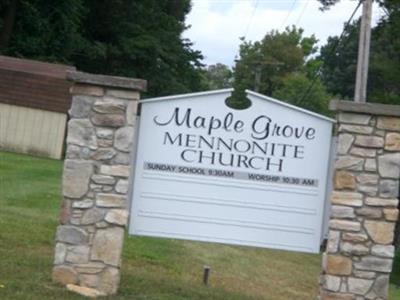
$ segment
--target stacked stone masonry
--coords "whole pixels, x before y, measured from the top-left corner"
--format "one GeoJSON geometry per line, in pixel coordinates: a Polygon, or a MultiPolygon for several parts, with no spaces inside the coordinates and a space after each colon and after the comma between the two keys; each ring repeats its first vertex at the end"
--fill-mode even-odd
{"type": "Polygon", "coordinates": [[[138,91],[83,83],[75,83],[71,90],[73,97],[68,126],[67,145],[63,176],[63,197],[59,228],[57,228],[53,280],[67,286],[72,290],[93,291],[98,295],[114,294],[118,288],[120,273],[120,262],[125,228],[128,220],[127,202],[129,177],[131,170],[131,155],[139,95],[138,91]]]}
{"type": "Polygon", "coordinates": [[[320,298],[324,300],[382,300],[387,299],[390,274],[395,250],[393,245],[394,231],[399,214],[398,206],[400,167],[400,117],[394,117],[362,113],[348,112],[338,112],[337,121],[338,144],[334,180],[334,190],[331,197],[332,208],[327,248],[323,256],[320,298]]]}

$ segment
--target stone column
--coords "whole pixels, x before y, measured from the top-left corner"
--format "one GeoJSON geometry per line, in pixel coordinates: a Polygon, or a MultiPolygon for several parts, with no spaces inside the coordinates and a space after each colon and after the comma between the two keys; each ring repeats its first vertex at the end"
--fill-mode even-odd
{"type": "Polygon", "coordinates": [[[331,108],[337,111],[337,125],[338,139],[337,158],[335,166],[334,187],[331,198],[332,207],[328,242],[326,251],[323,256],[322,273],[320,280],[320,298],[324,300],[380,300],[387,299],[390,274],[394,255],[393,241],[395,228],[399,213],[398,206],[400,167],[400,106],[373,104],[362,104],[345,101],[332,101],[331,108]]]}
{"type": "Polygon", "coordinates": [[[146,84],[144,80],[90,74],[79,72],[68,73],[67,78],[74,82],[71,89],[72,104],[69,114],[66,155],[64,165],[62,189],[63,197],[60,219],[61,224],[57,227],[53,280],[67,286],[70,289],[79,293],[93,295],[106,295],[116,293],[120,276],[121,254],[124,236],[124,231],[128,218],[127,201],[132,152],[139,92],[145,90],[146,84]]]}

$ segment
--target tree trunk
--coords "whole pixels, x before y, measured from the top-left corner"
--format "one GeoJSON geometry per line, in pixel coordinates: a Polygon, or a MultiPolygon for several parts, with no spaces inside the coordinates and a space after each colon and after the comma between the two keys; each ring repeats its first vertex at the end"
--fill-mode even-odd
{"type": "Polygon", "coordinates": [[[12,33],[14,25],[18,0],[11,0],[10,4],[9,5],[6,9],[3,16],[4,24],[2,25],[4,25],[0,33],[0,50],[2,50],[8,47],[9,43],[12,33]]]}

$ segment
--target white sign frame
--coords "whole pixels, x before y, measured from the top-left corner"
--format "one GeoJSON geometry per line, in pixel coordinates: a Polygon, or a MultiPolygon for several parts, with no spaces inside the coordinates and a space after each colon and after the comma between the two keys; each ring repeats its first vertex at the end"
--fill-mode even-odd
{"type": "MultiPolygon", "coordinates": [[[[225,99],[231,95],[232,89],[213,91],[141,100],[142,105],[133,180],[129,228],[129,234],[203,241],[317,253],[320,247],[326,210],[326,195],[331,151],[332,127],[334,120],[251,91],[245,91],[252,104],[247,110],[234,110],[225,106],[225,99]],[[203,162],[191,163],[202,149],[193,147],[196,143],[211,149],[207,156],[216,149],[208,147],[212,140],[221,139],[219,148],[236,136],[238,151],[244,151],[247,146],[246,139],[252,131],[251,141],[260,141],[278,144],[286,141],[286,156],[277,160],[270,154],[269,171],[261,172],[244,168],[243,159],[240,167],[206,164],[207,154],[203,155],[203,162]],[[290,137],[272,136],[273,121],[282,128],[288,124],[286,134],[292,132],[290,137]],[[190,107],[191,121],[190,128],[184,128],[188,120],[179,125],[176,120],[183,120],[190,107]],[[264,129],[266,120],[271,124],[268,137],[264,129]],[[195,119],[199,116],[205,116],[205,122],[198,118],[197,125],[201,128],[195,128],[195,119]],[[302,170],[287,171],[300,163],[302,170]],[[209,123],[212,116],[219,119],[220,123],[209,123]],[[199,173],[185,173],[185,168],[194,170],[199,173]],[[318,160],[318,168],[308,162],[318,160]],[[250,191],[252,200],[245,200],[250,191]],[[250,180],[250,174],[259,175],[250,180]],[[227,121],[222,116],[231,115],[227,121]],[[200,139],[202,134],[209,139],[200,139]],[[309,216],[303,219],[297,215],[309,216]],[[293,128],[297,129],[293,138],[293,128]],[[291,150],[291,159],[287,157],[291,150]],[[220,128],[213,129],[219,124],[220,128]]],[[[253,166],[260,166],[261,158],[253,159],[253,166]]],[[[253,144],[253,152],[261,150],[253,144]]],[[[233,149],[229,154],[240,155],[233,149]]]]}

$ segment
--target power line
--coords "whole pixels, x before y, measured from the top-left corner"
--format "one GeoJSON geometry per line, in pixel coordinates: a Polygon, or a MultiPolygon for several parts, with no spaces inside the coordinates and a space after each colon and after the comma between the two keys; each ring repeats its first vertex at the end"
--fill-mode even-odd
{"type": "Polygon", "coordinates": [[[297,1],[298,0],[293,0],[292,5],[288,13],[283,21],[280,26],[280,29],[282,29],[282,28],[285,24],[289,18],[289,16],[290,16],[297,1]]]}
{"type": "Polygon", "coordinates": [[[256,0],[256,3],[255,3],[253,11],[248,24],[245,31],[244,35],[244,39],[245,39],[248,33],[248,31],[252,22],[258,6],[259,2],[259,0],[256,0]]]}
{"type": "Polygon", "coordinates": [[[310,1],[306,1],[304,6],[303,7],[303,8],[296,22],[296,28],[302,18],[308,6],[309,2],[310,1]]]}
{"type": "MultiPolygon", "coordinates": [[[[342,40],[347,29],[354,17],[364,0],[360,0],[357,6],[354,10],[347,22],[346,22],[342,32],[339,38],[334,46],[328,54],[329,58],[335,52],[340,44],[341,40],[342,40]]],[[[312,81],[305,93],[304,92],[303,96],[298,103],[298,104],[302,104],[311,91],[322,69],[323,63],[322,63],[314,74],[312,81]]]]}

